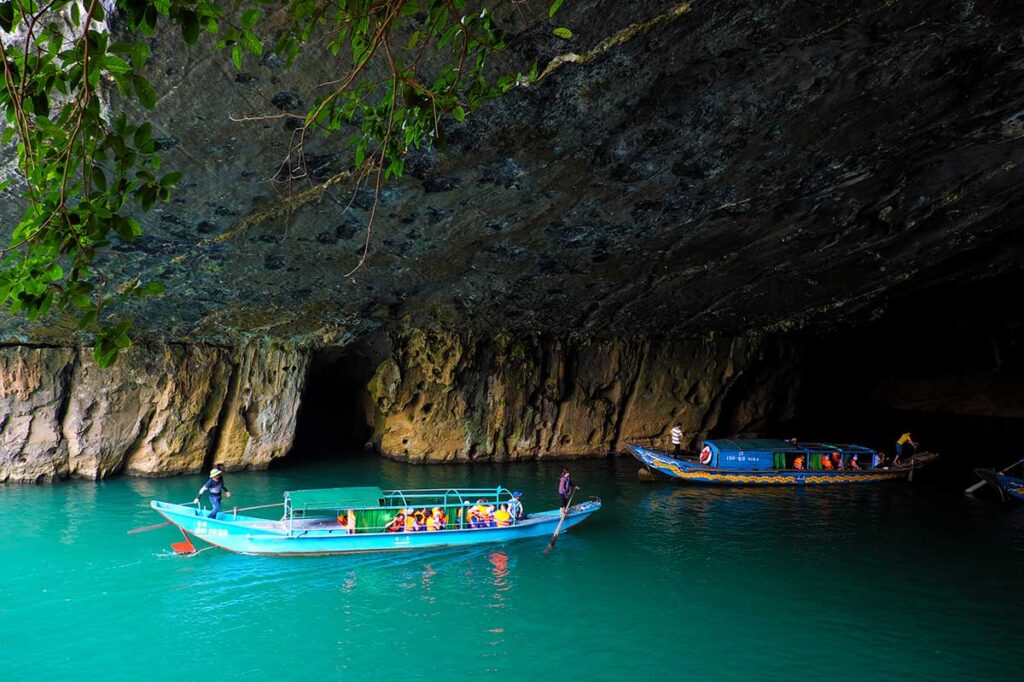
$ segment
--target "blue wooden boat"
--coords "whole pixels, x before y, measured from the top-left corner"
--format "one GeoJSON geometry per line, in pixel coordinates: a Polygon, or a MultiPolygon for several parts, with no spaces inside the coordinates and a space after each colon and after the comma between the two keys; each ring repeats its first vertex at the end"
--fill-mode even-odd
{"type": "Polygon", "coordinates": [[[937,457],[935,453],[919,453],[900,465],[882,464],[876,451],[862,446],[824,443],[794,443],[790,441],[766,439],[743,440],[706,440],[699,454],[679,457],[630,444],[628,449],[650,473],[699,484],[742,485],[816,485],[865,483],[906,478],[914,471],[937,457]]]}
{"type": "MultiPolygon", "coordinates": [[[[382,490],[376,487],[349,487],[285,492],[283,504],[284,515],[278,520],[247,516],[222,510],[216,519],[207,518],[210,511],[197,506],[151,501],[151,507],[185,534],[216,547],[243,554],[282,556],[304,556],[437,548],[506,542],[523,538],[551,536],[562,519],[560,509],[531,513],[524,519],[511,521],[511,525],[475,528],[470,527],[469,509],[480,500],[495,507],[512,502],[512,494],[505,488],[459,489],[382,490]],[[445,530],[386,532],[385,527],[401,509],[430,509],[441,508],[448,519],[445,530]],[[349,532],[346,522],[349,510],[355,515],[354,532],[349,532]]],[[[562,530],[575,526],[602,507],[597,498],[571,506],[566,512],[562,530]]]]}
{"type": "Polygon", "coordinates": [[[975,472],[982,480],[990,484],[999,491],[1004,500],[1008,498],[1019,501],[1024,501],[1024,479],[1015,477],[990,469],[976,469],[975,472]]]}

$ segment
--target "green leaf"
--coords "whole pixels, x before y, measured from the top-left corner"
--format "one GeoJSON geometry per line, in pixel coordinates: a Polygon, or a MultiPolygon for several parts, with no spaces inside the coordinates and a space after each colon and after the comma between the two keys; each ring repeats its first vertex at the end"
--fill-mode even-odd
{"type": "Polygon", "coordinates": [[[169,187],[175,185],[183,178],[183,173],[175,171],[166,174],[161,178],[160,183],[162,187],[169,187]]]}
{"type": "Polygon", "coordinates": [[[166,288],[163,283],[156,281],[151,281],[140,287],[140,294],[147,296],[155,296],[165,294],[166,288]]]}
{"type": "Polygon", "coordinates": [[[241,71],[242,67],[242,54],[241,47],[237,42],[232,48],[231,58],[237,70],[241,71]]]}
{"type": "Polygon", "coordinates": [[[180,15],[179,20],[183,39],[187,45],[194,45],[198,40],[200,32],[200,25],[198,17],[192,11],[185,11],[180,15]]]}
{"type": "Polygon", "coordinates": [[[553,17],[559,10],[564,3],[564,0],[553,0],[549,8],[549,17],[553,17]]]}
{"type": "Polygon", "coordinates": [[[241,25],[246,29],[251,29],[256,26],[260,19],[261,15],[261,11],[258,9],[249,9],[242,14],[241,25]]]}
{"type": "Polygon", "coordinates": [[[109,367],[116,361],[119,349],[113,342],[105,339],[100,339],[93,348],[93,357],[95,362],[101,369],[105,369],[109,367]]]}
{"type": "Polygon", "coordinates": [[[148,45],[142,41],[136,41],[131,47],[131,62],[134,69],[141,69],[149,58],[150,52],[148,45]]]}
{"type": "Polygon", "coordinates": [[[465,117],[465,111],[462,106],[457,106],[452,109],[452,114],[457,121],[463,121],[465,117]]]}
{"type": "Polygon", "coordinates": [[[0,3],[0,29],[9,33],[12,31],[14,19],[14,11],[13,0],[5,0],[0,3]]]}
{"type": "Polygon", "coordinates": [[[257,56],[263,55],[263,47],[261,41],[253,34],[248,32],[243,34],[241,38],[244,48],[250,53],[257,56]]]}
{"type": "Polygon", "coordinates": [[[143,106],[148,109],[153,109],[156,104],[156,94],[150,82],[143,76],[137,75],[133,77],[133,84],[136,95],[143,106]]]}
{"type": "Polygon", "coordinates": [[[573,36],[572,32],[568,28],[562,27],[558,27],[552,31],[555,36],[562,38],[567,40],[572,38],[573,36]]]}

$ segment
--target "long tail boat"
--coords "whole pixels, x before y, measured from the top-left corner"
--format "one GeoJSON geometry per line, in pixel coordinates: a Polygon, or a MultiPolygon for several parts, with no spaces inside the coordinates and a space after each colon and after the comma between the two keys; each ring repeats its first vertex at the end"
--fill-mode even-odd
{"type": "Polygon", "coordinates": [[[1024,501],[1024,479],[1008,475],[1002,472],[998,472],[992,469],[976,469],[975,472],[984,482],[988,483],[997,489],[1004,500],[1008,497],[1013,500],[1024,501]]]}
{"type": "Polygon", "coordinates": [[[151,507],[185,534],[185,554],[196,551],[190,540],[195,538],[216,547],[243,554],[281,556],[305,556],[438,548],[503,542],[525,538],[552,535],[561,520],[563,531],[576,525],[602,507],[597,498],[567,508],[563,521],[560,509],[530,513],[523,519],[512,519],[505,526],[472,527],[469,509],[480,501],[496,508],[513,502],[513,495],[506,488],[469,489],[382,490],[376,487],[349,487],[285,492],[283,504],[284,514],[279,520],[254,517],[223,510],[214,518],[208,518],[209,511],[198,506],[152,501],[151,507]],[[447,521],[444,530],[417,530],[390,532],[385,530],[399,512],[423,509],[428,513],[439,507],[447,521]]]}
{"type": "Polygon", "coordinates": [[[629,450],[643,465],[647,472],[698,484],[741,485],[817,485],[866,483],[912,477],[913,471],[934,460],[938,455],[934,453],[919,453],[898,464],[883,464],[876,451],[862,446],[821,443],[795,443],[783,440],[754,439],[750,440],[706,440],[699,454],[676,456],[635,445],[627,445],[629,450]]]}

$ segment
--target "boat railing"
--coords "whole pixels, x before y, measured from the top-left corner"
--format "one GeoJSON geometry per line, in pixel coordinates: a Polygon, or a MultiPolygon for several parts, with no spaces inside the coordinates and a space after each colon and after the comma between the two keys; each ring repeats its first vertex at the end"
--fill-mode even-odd
{"type": "MultiPolygon", "coordinates": [[[[502,486],[492,488],[463,488],[402,490],[398,489],[381,491],[382,504],[371,507],[351,507],[317,510],[306,509],[296,510],[286,506],[287,531],[291,534],[308,532],[310,528],[304,528],[304,520],[313,521],[320,517],[308,514],[315,511],[333,511],[338,514],[351,510],[356,514],[355,534],[384,532],[397,513],[412,508],[429,509],[440,505],[446,512],[456,511],[455,515],[449,515],[446,530],[469,529],[468,510],[480,500],[496,507],[502,504],[508,504],[511,510],[514,499],[510,490],[502,486]],[[381,525],[359,525],[360,512],[392,512],[381,525]],[[301,512],[297,518],[295,511],[301,512]]],[[[509,525],[517,525],[519,521],[514,514],[509,525]]],[[[335,530],[324,526],[323,530],[335,530]]]]}

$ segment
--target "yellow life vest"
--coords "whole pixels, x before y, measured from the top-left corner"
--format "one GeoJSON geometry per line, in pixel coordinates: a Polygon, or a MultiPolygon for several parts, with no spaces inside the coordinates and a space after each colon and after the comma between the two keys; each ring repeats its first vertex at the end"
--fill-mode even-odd
{"type": "Polygon", "coordinates": [[[494,514],[494,520],[498,526],[509,526],[511,523],[512,515],[507,511],[498,509],[494,514]]]}

